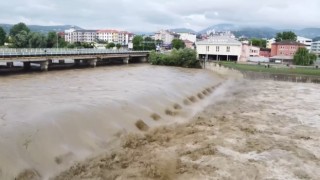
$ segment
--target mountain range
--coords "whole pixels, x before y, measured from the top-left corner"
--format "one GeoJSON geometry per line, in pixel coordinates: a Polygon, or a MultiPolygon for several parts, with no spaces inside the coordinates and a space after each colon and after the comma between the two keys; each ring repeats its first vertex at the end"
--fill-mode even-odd
{"type": "MultiPolygon", "coordinates": [[[[266,27],[250,27],[240,26],[232,24],[216,24],[218,25],[211,26],[200,31],[195,31],[191,29],[183,28],[170,29],[171,31],[176,32],[188,32],[196,34],[203,34],[214,31],[216,32],[229,31],[233,33],[238,37],[257,38],[271,38],[275,37],[276,33],[286,31],[291,31],[295,32],[298,36],[302,36],[304,37],[313,39],[314,38],[320,37],[320,28],[315,28],[293,29],[277,29],[266,27]]],[[[31,31],[36,32],[45,33],[45,34],[51,31],[62,32],[73,27],[77,29],[82,29],[81,27],[70,25],[45,26],[37,25],[28,25],[31,31]]],[[[8,33],[13,25],[11,24],[0,24],[0,26],[4,28],[4,30],[8,33]]],[[[136,34],[140,34],[149,35],[153,34],[153,32],[133,32],[136,34]]]]}

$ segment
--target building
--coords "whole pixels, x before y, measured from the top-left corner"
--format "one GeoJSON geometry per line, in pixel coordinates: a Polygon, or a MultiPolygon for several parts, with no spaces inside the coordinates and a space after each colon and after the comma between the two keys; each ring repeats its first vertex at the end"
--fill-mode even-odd
{"type": "Polygon", "coordinates": [[[308,49],[310,52],[311,49],[312,39],[307,38],[299,36],[297,38],[297,42],[304,44],[306,49],[308,49]]]}
{"type": "Polygon", "coordinates": [[[71,29],[65,31],[64,36],[65,37],[65,41],[72,43],[77,42],[88,42],[86,43],[94,42],[96,38],[96,30],[76,30],[75,28],[71,28],[71,29]]]}
{"type": "Polygon", "coordinates": [[[236,61],[240,60],[240,58],[242,50],[242,44],[241,42],[229,37],[225,36],[213,36],[208,39],[201,41],[196,42],[196,48],[198,56],[201,59],[205,59],[206,55],[208,55],[208,59],[211,60],[232,61],[236,61]]]}
{"type": "Polygon", "coordinates": [[[64,32],[64,36],[66,41],[71,43],[78,42],[88,42],[88,43],[92,42],[96,42],[97,40],[109,42],[118,43],[124,46],[128,45],[132,40],[134,35],[133,34],[126,31],[108,30],[77,30],[73,28],[69,29],[64,32]]]}
{"type": "Polygon", "coordinates": [[[187,40],[183,40],[184,44],[185,44],[186,48],[193,49],[194,49],[194,42],[187,40]]]}
{"type": "Polygon", "coordinates": [[[271,49],[272,45],[272,44],[276,42],[275,38],[273,38],[268,40],[267,39],[267,43],[266,48],[271,49]]]}
{"type": "Polygon", "coordinates": [[[304,47],[305,47],[305,45],[301,43],[294,41],[286,40],[284,41],[283,41],[275,43],[272,44],[271,53],[270,62],[283,63],[292,63],[293,57],[299,48],[304,47]]]}
{"type": "Polygon", "coordinates": [[[156,32],[154,36],[155,41],[156,40],[160,40],[162,41],[164,45],[168,45],[171,44],[172,40],[176,38],[179,38],[179,35],[168,30],[161,30],[157,32],[156,32]]]}
{"type": "Polygon", "coordinates": [[[314,41],[316,42],[312,42],[311,47],[311,52],[317,54],[319,57],[320,55],[320,41],[314,41]]]}
{"type": "Polygon", "coordinates": [[[259,57],[260,55],[260,48],[255,46],[250,45],[247,43],[242,43],[241,55],[239,61],[244,61],[244,62],[249,60],[251,56],[252,57],[259,57]]]}
{"type": "Polygon", "coordinates": [[[259,55],[263,57],[267,57],[267,58],[271,57],[271,49],[267,48],[260,48],[260,54],[259,55]]]}
{"type": "Polygon", "coordinates": [[[180,32],[176,33],[179,34],[179,39],[183,40],[187,40],[192,42],[193,43],[197,42],[196,41],[196,34],[192,33],[187,33],[189,32],[185,33],[178,33],[180,32]]]}

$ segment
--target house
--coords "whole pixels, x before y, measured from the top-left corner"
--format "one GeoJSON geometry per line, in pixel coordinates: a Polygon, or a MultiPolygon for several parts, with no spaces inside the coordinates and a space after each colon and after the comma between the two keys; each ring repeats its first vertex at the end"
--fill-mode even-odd
{"type": "Polygon", "coordinates": [[[208,59],[211,60],[232,61],[238,61],[240,58],[242,50],[242,43],[230,37],[226,36],[213,36],[205,40],[196,42],[196,46],[197,54],[200,59],[205,59],[208,55],[208,59]]]}
{"type": "Polygon", "coordinates": [[[295,41],[285,40],[286,41],[277,42],[272,44],[271,53],[270,62],[283,63],[292,63],[293,59],[293,57],[297,51],[300,47],[305,47],[305,45],[301,43],[295,41]]]}
{"type": "Polygon", "coordinates": [[[244,62],[248,61],[250,57],[259,57],[260,52],[260,48],[255,46],[249,45],[248,42],[244,42],[243,44],[242,42],[242,46],[241,55],[239,61],[243,61],[244,62]]]}

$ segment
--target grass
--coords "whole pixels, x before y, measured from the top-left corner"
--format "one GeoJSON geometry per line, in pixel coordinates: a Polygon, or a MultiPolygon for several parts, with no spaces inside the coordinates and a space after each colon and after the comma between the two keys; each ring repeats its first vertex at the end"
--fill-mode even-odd
{"type": "Polygon", "coordinates": [[[277,65],[270,65],[270,68],[265,68],[265,65],[247,64],[242,64],[231,62],[220,62],[223,66],[235,69],[242,71],[247,71],[260,72],[278,74],[284,74],[303,75],[316,76],[320,76],[320,69],[317,69],[313,67],[299,67],[293,68],[289,67],[285,67],[277,65]]]}

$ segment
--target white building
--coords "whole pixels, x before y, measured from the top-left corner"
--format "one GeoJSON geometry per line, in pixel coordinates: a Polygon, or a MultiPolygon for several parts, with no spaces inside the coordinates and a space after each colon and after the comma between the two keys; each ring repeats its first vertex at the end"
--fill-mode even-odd
{"type": "Polygon", "coordinates": [[[314,41],[316,42],[312,42],[311,47],[311,52],[317,54],[319,57],[320,53],[320,41],[314,41]]]}
{"type": "Polygon", "coordinates": [[[171,43],[173,39],[178,37],[177,34],[174,33],[167,30],[161,30],[157,32],[156,31],[154,38],[155,40],[159,40],[163,41],[164,44],[171,44],[171,43]]]}
{"type": "Polygon", "coordinates": [[[133,37],[133,34],[125,31],[109,30],[77,30],[73,28],[70,29],[65,31],[65,39],[66,41],[71,43],[78,42],[94,42],[97,40],[102,40],[108,42],[119,43],[122,45],[128,45],[128,43],[132,41],[133,37]]]}
{"type": "Polygon", "coordinates": [[[76,30],[75,28],[71,28],[71,29],[65,31],[65,41],[72,43],[77,42],[86,42],[91,43],[89,42],[94,42],[96,38],[96,30],[76,30]]]}
{"type": "Polygon", "coordinates": [[[213,36],[208,39],[203,41],[200,41],[196,42],[196,47],[198,56],[200,59],[204,59],[208,54],[208,59],[211,60],[233,61],[239,61],[240,59],[241,54],[242,50],[242,44],[241,42],[229,37],[225,36],[213,36]]]}
{"type": "Polygon", "coordinates": [[[297,36],[297,42],[304,44],[306,49],[308,49],[310,52],[311,49],[312,39],[307,38],[299,36],[297,36]]]}
{"type": "Polygon", "coordinates": [[[178,33],[180,32],[176,33],[179,34],[179,39],[183,40],[187,40],[192,42],[195,43],[196,41],[196,34],[190,33],[186,32],[188,33],[178,33]]]}

